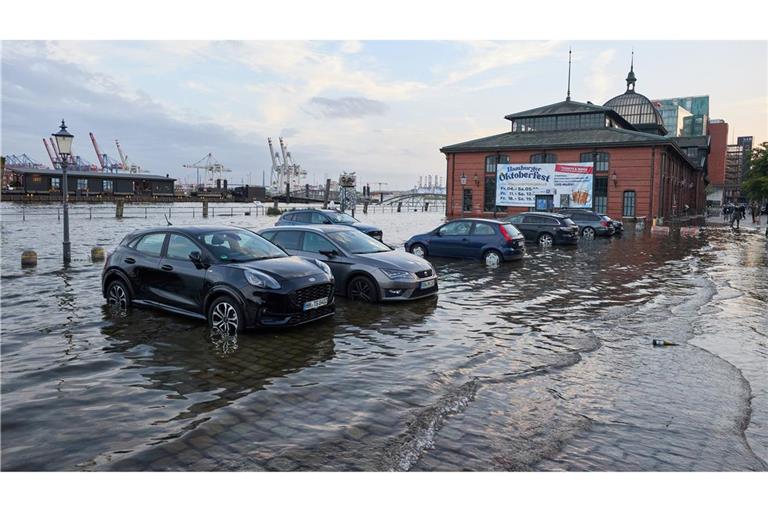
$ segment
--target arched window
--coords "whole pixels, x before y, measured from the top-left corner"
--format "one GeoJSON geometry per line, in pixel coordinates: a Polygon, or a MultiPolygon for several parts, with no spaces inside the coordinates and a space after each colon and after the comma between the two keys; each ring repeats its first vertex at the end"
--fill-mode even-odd
{"type": "Polygon", "coordinates": [[[609,153],[605,152],[585,152],[580,154],[580,162],[595,162],[595,172],[607,172],[609,169],[609,153]]]}
{"type": "Polygon", "coordinates": [[[530,159],[530,163],[557,163],[557,156],[552,153],[539,153],[531,155],[530,159]]]}

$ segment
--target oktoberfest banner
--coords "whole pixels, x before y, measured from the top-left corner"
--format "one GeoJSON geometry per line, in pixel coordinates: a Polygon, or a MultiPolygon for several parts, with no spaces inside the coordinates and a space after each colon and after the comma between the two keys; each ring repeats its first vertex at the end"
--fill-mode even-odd
{"type": "Polygon", "coordinates": [[[536,196],[552,196],[554,206],[558,208],[573,207],[592,208],[593,163],[565,163],[563,164],[501,164],[497,166],[496,206],[513,206],[534,207],[536,203],[536,196]]]}

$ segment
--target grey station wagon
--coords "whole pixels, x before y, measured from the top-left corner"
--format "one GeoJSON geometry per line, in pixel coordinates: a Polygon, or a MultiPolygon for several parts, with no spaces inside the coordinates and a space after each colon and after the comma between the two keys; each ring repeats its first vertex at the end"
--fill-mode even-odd
{"type": "Polygon", "coordinates": [[[318,259],[329,266],[336,279],[337,293],[344,294],[351,299],[366,302],[391,301],[406,301],[435,295],[438,291],[437,276],[432,265],[423,258],[401,251],[397,251],[349,226],[337,225],[305,225],[301,226],[278,226],[259,230],[259,234],[292,255],[318,259]]]}

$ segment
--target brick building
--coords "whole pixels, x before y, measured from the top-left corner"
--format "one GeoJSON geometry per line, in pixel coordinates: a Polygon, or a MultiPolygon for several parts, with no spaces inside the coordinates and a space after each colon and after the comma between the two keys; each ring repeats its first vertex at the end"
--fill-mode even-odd
{"type": "Polygon", "coordinates": [[[593,208],[615,218],[668,218],[683,214],[686,206],[695,212],[705,208],[706,168],[710,137],[668,137],[661,115],[649,99],[635,91],[636,78],[632,67],[627,77],[627,91],[602,105],[572,101],[569,96],[565,101],[505,116],[511,123],[511,131],[440,148],[447,160],[447,217],[472,216],[492,217],[523,211],[531,208],[495,206],[496,164],[594,162],[593,208]]]}

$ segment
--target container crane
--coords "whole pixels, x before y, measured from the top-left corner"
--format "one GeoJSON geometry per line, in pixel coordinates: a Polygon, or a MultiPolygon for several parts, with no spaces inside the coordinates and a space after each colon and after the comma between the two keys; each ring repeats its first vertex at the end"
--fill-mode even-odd
{"type": "Polygon", "coordinates": [[[90,137],[94,148],[96,152],[99,163],[103,172],[117,172],[123,168],[122,164],[109,157],[106,153],[102,153],[100,150],[94,135],[92,132],[88,132],[90,137]]]}
{"type": "Polygon", "coordinates": [[[122,164],[122,168],[127,171],[131,173],[136,173],[147,172],[142,169],[141,166],[131,163],[127,155],[123,153],[122,148],[119,142],[116,138],[115,142],[122,164]]]}
{"type": "Polygon", "coordinates": [[[211,153],[208,154],[193,164],[186,164],[182,166],[185,168],[192,168],[197,169],[197,185],[200,186],[200,176],[199,172],[201,169],[205,171],[206,177],[206,182],[210,187],[214,184],[216,180],[221,178],[222,173],[231,171],[232,170],[227,168],[216,160],[211,153]]]}

